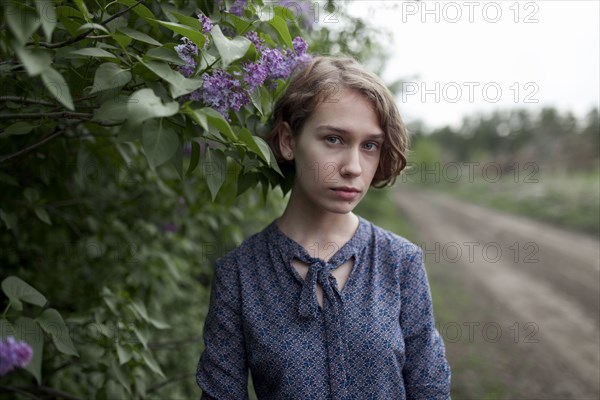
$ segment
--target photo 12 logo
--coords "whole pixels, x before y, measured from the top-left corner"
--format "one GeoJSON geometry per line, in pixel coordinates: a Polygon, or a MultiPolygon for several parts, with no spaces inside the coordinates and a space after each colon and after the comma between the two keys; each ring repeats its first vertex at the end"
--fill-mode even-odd
{"type": "Polygon", "coordinates": [[[427,82],[425,81],[417,82],[406,81],[401,83],[401,100],[404,104],[417,98],[423,103],[432,102],[439,103],[443,102],[450,103],[466,102],[471,103],[479,102],[498,103],[505,96],[509,96],[514,103],[537,103],[540,101],[536,97],[539,91],[539,85],[535,82],[514,82],[509,85],[504,85],[498,82],[477,82],[473,81],[467,82],[427,82]]]}
{"type": "Polygon", "coordinates": [[[479,22],[490,23],[497,23],[504,20],[516,23],[539,23],[538,15],[540,8],[538,2],[523,2],[467,1],[461,2],[449,1],[407,1],[402,2],[401,13],[402,11],[401,19],[402,23],[416,22],[425,23],[429,22],[439,23],[444,22],[453,24],[462,22],[473,23],[479,22]]]}

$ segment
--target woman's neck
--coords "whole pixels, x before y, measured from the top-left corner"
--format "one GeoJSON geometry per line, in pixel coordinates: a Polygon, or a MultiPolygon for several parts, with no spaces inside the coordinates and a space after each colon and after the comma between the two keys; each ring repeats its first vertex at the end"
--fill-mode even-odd
{"type": "Polygon", "coordinates": [[[359,219],[353,212],[343,213],[336,213],[321,209],[316,209],[300,199],[292,192],[290,199],[284,212],[277,221],[280,230],[289,237],[306,248],[308,246],[313,246],[317,242],[322,248],[332,243],[340,247],[351,239],[358,227],[359,219]]]}

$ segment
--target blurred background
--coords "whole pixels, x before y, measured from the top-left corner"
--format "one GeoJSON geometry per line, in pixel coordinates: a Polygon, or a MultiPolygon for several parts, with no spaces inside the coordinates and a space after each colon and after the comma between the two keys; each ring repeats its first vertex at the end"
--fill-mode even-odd
{"type": "MultiPolygon", "coordinates": [[[[272,48],[286,42],[283,31],[306,38],[310,54],[345,54],[354,56],[380,75],[394,93],[411,138],[408,166],[392,188],[371,190],[354,212],[417,243],[423,250],[434,303],[434,312],[452,370],[453,399],[596,399],[600,397],[600,239],[599,2],[591,1],[448,2],[444,1],[163,1],[149,2],[100,29],[90,25],[133,6],[137,2],[4,2],[2,8],[1,81],[4,92],[0,99],[0,278],[3,282],[0,298],[0,338],[13,334],[33,346],[34,359],[27,367],[0,375],[0,398],[134,398],[183,399],[200,397],[193,375],[202,347],[202,326],[206,315],[215,260],[280,215],[287,202],[280,183],[258,157],[239,161],[240,148],[216,143],[212,134],[225,132],[229,124],[213,115],[191,121],[184,111],[170,118],[178,143],[154,142],[173,149],[170,156],[150,152],[148,143],[118,117],[130,109],[94,94],[95,72],[109,60],[116,81],[129,70],[135,79],[113,87],[112,99],[149,87],[169,101],[166,82],[175,78],[140,66],[137,54],[177,65],[176,34],[152,24],[149,15],[191,27],[201,10],[233,38],[245,19],[254,21],[258,32],[272,35],[272,48]],[[74,58],[62,47],[45,52],[19,53],[14,38],[36,48],[49,27],[46,16],[36,25],[30,16],[54,6],[58,15],[54,43],[78,36],[82,29],[95,28],[93,39],[61,44],[78,53],[74,58]],[[79,114],[63,114],[65,102],[47,83],[48,64],[63,74],[79,114]],[[271,21],[275,5],[290,9],[286,30],[271,21]],[[216,180],[209,167],[216,165],[225,173],[216,180]],[[20,16],[21,25],[10,22],[13,15],[20,16]],[[153,39],[164,43],[159,54],[153,39]]],[[[269,100],[255,102],[227,122],[264,136],[269,100]]],[[[243,149],[260,154],[259,139],[243,149]]],[[[258,98],[273,99],[266,90],[258,98]]],[[[255,399],[250,376],[248,390],[255,399]]]]}

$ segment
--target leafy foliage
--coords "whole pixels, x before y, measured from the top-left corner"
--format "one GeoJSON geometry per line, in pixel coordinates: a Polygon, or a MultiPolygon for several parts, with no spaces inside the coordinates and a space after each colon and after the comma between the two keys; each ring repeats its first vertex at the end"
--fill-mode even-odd
{"type": "MultiPolygon", "coordinates": [[[[214,260],[271,221],[283,208],[284,195],[290,187],[281,174],[265,141],[273,105],[288,83],[278,68],[246,80],[247,69],[272,60],[290,63],[303,47],[297,37],[303,36],[319,54],[334,48],[325,31],[336,27],[317,28],[309,2],[215,1],[40,1],[3,1],[0,11],[3,28],[0,32],[0,194],[0,279],[4,279],[0,325],[2,338],[12,333],[31,344],[35,357],[26,370],[17,370],[0,379],[0,398],[167,398],[192,398],[200,394],[192,376],[202,348],[201,331],[207,308],[214,260]],[[217,74],[228,74],[249,97],[238,107],[217,108],[206,95],[206,83],[217,74]],[[179,45],[193,43],[191,59],[182,57],[179,45]]],[[[313,4],[321,10],[337,9],[340,20],[352,21],[334,1],[313,4]]],[[[375,44],[348,52],[361,60],[377,52],[375,44]]],[[[364,24],[357,34],[370,38],[364,24]]]]}

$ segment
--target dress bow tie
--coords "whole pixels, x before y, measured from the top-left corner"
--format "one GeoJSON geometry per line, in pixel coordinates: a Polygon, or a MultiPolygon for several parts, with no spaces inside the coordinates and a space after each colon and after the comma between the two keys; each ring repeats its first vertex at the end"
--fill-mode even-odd
{"type": "Polygon", "coordinates": [[[336,293],[337,285],[334,278],[331,274],[331,270],[337,267],[328,263],[321,259],[315,258],[299,257],[299,259],[304,262],[309,264],[309,269],[304,282],[301,292],[298,310],[300,316],[306,318],[313,319],[317,317],[318,313],[318,303],[316,291],[317,282],[321,284],[325,295],[325,298],[329,304],[323,306],[330,307],[339,300],[336,297],[336,293]]]}

